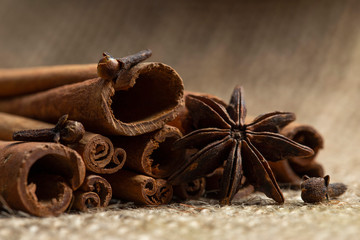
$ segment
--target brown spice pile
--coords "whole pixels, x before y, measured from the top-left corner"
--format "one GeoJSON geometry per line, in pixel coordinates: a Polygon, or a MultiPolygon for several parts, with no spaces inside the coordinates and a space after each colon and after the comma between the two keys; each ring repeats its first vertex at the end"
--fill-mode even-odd
{"type": "MultiPolygon", "coordinates": [[[[173,68],[161,63],[142,62],[152,55],[149,49],[130,56],[116,59],[105,53],[99,64],[45,67],[29,69],[0,70],[0,79],[0,115],[1,141],[0,148],[0,186],[3,208],[8,211],[19,210],[38,216],[58,215],[70,208],[83,211],[93,208],[107,207],[112,198],[133,202],[140,205],[157,205],[169,203],[172,199],[179,200],[196,199],[203,197],[219,199],[221,204],[230,204],[234,197],[244,197],[255,191],[260,191],[281,204],[285,200],[280,187],[284,186],[299,189],[302,176],[323,177],[323,167],[316,162],[316,157],[323,144],[322,136],[313,127],[294,122],[296,114],[285,112],[273,112],[247,119],[243,90],[240,86],[235,88],[229,104],[218,98],[207,94],[184,92],[182,79],[173,68]]],[[[330,196],[329,180],[320,182],[327,187],[316,202],[324,200],[330,196]]]]}

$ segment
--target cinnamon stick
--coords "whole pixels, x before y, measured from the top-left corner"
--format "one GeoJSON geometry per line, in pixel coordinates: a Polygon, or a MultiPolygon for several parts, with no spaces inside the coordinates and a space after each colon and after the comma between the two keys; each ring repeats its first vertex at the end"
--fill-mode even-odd
{"type": "Polygon", "coordinates": [[[112,189],[108,181],[101,177],[97,175],[89,175],[85,178],[84,182],[78,190],[74,192],[74,203],[73,208],[82,211],[87,211],[91,208],[107,207],[111,199],[112,195],[112,189]]]}
{"type": "Polygon", "coordinates": [[[70,204],[73,195],[73,191],[80,187],[85,177],[85,166],[80,156],[73,150],[62,145],[54,143],[14,142],[0,142],[0,193],[11,208],[29,213],[36,216],[55,216],[60,214],[66,210],[70,204]]]}
{"type": "MultiPolygon", "coordinates": [[[[114,173],[123,167],[126,159],[126,154],[124,150],[119,148],[114,150],[113,144],[110,139],[99,134],[95,134],[90,132],[86,132],[82,139],[78,143],[69,144],[68,146],[77,151],[82,157],[86,166],[87,170],[91,171],[95,173],[104,174],[114,173]]],[[[53,124],[43,122],[23,117],[0,112],[0,140],[5,140],[9,141],[12,140],[13,133],[18,131],[32,129],[54,128],[53,124]]]]}
{"type": "Polygon", "coordinates": [[[323,168],[320,164],[316,162],[316,157],[319,151],[319,150],[323,148],[323,139],[319,132],[314,128],[310,126],[297,123],[292,123],[284,127],[280,132],[281,134],[301,144],[309,147],[314,150],[315,155],[308,157],[297,157],[286,159],[276,162],[268,162],[277,180],[281,185],[296,188],[300,187],[301,180],[302,176],[307,175],[311,177],[324,177],[324,172],[323,168]]]}
{"type": "MultiPolygon", "coordinates": [[[[127,70],[138,63],[145,60],[151,56],[152,54],[151,50],[144,50],[132,55],[117,59],[111,58],[106,64],[102,61],[109,58],[102,58],[98,64],[59,65],[57,66],[47,66],[16,69],[0,69],[0,97],[10,97],[32,93],[38,92],[65,85],[79,82],[98,77],[98,75],[106,80],[109,73],[118,74],[123,70],[127,70]]],[[[110,57],[105,52],[104,56],[110,57]]]]}
{"type": "Polygon", "coordinates": [[[78,152],[83,158],[87,168],[89,171],[100,174],[109,174],[114,173],[121,169],[124,166],[126,158],[126,153],[124,149],[118,148],[114,149],[113,145],[110,139],[102,135],[93,133],[87,132],[81,140],[77,143],[69,145],[72,148],[78,152]]]}
{"type": "Polygon", "coordinates": [[[155,179],[151,177],[135,173],[130,171],[125,170],[121,170],[116,173],[108,175],[102,175],[109,182],[112,187],[114,197],[120,199],[133,202],[136,204],[145,205],[155,205],[166,204],[170,202],[172,198],[173,194],[173,190],[171,185],[167,183],[167,181],[163,179],[155,179]]]}
{"type": "Polygon", "coordinates": [[[190,182],[181,184],[173,187],[174,191],[174,195],[181,199],[182,200],[196,200],[203,196],[205,192],[205,187],[206,183],[205,178],[200,178],[190,182]]]}
{"type": "Polygon", "coordinates": [[[178,110],[183,103],[183,84],[179,75],[170,67],[161,63],[141,63],[122,73],[115,84],[111,81],[97,78],[78,83],[63,86],[38,93],[0,101],[0,111],[6,112],[45,121],[55,123],[63,114],[69,114],[69,118],[81,122],[87,130],[96,132],[101,134],[134,136],[160,129],[167,122],[173,120],[176,116],[178,110]]]}
{"type": "Polygon", "coordinates": [[[166,178],[172,174],[183,160],[183,154],[180,150],[174,151],[171,149],[173,144],[178,139],[183,136],[177,128],[165,125],[162,129],[142,135],[133,137],[125,137],[121,136],[111,137],[114,146],[123,148],[127,154],[127,159],[125,163],[125,168],[150,176],[157,178],[166,178]]]}
{"type": "Polygon", "coordinates": [[[64,85],[78,82],[97,77],[97,64],[84,64],[82,65],[62,65],[54,66],[40,67],[17,69],[0,69],[0,97],[9,97],[38,92],[64,85]]]}

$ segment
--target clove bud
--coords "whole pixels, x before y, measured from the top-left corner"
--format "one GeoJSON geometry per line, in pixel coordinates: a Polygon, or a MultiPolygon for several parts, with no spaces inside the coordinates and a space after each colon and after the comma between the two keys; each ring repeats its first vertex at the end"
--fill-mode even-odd
{"type": "Polygon", "coordinates": [[[305,175],[302,180],[301,187],[301,197],[304,202],[311,203],[316,203],[331,199],[331,198],[335,198],[343,194],[347,190],[347,186],[342,183],[337,183],[329,184],[330,180],[329,174],[324,177],[309,177],[305,175]]]}

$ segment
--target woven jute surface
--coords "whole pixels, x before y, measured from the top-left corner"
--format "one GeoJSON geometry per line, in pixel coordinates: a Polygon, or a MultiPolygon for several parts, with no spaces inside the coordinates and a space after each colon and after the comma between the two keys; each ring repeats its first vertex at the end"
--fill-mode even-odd
{"type": "Polygon", "coordinates": [[[281,110],[295,112],[299,122],[312,125],[325,137],[325,147],[318,156],[332,182],[343,182],[349,186],[348,192],[337,201],[316,205],[303,204],[299,192],[285,191],[286,203],[278,206],[261,194],[252,196],[248,199],[237,201],[232,206],[222,207],[211,201],[188,202],[184,205],[174,204],[167,206],[137,208],[131,205],[113,205],[109,210],[82,214],[66,214],[56,218],[6,217],[0,219],[0,239],[213,239],[357,239],[360,233],[359,187],[360,157],[360,93],[360,1],[190,1],[183,3],[179,1],[60,1],[54,2],[37,0],[29,1],[0,0],[0,68],[9,68],[61,64],[97,62],[104,50],[118,57],[146,48],[152,49],[154,54],[151,60],[164,62],[177,70],[183,79],[187,90],[207,92],[228,100],[234,85],[242,84],[245,88],[248,113],[253,116],[266,112],[281,110]]]}

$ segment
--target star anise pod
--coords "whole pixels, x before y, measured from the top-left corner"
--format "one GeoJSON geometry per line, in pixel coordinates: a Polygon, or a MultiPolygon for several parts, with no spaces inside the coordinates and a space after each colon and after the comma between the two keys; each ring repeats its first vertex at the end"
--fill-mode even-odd
{"type": "Polygon", "coordinates": [[[200,150],[191,156],[186,163],[175,172],[169,179],[173,184],[177,184],[190,181],[210,173],[224,164],[224,173],[220,182],[220,204],[229,204],[233,198],[243,176],[258,190],[263,192],[269,197],[280,203],[284,203],[284,198],[267,161],[275,161],[296,156],[308,156],[314,153],[312,149],[297,143],[279,134],[278,130],[295,120],[295,114],[287,112],[273,112],[261,115],[256,118],[249,124],[245,124],[246,110],[242,87],[236,86],[233,92],[229,105],[225,106],[206,96],[188,95],[186,99],[186,106],[192,116],[196,130],[188,134],[173,144],[175,149],[186,149],[195,148],[200,150]]]}

